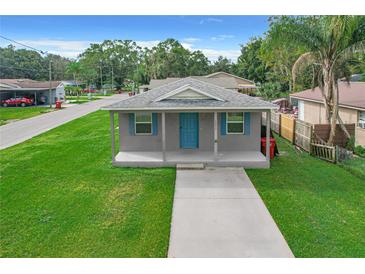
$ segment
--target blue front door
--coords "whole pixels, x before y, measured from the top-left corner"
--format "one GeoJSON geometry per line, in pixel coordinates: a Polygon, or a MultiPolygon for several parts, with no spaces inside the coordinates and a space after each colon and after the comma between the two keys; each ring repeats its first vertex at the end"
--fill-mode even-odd
{"type": "Polygon", "coordinates": [[[186,148],[193,149],[198,148],[199,144],[199,118],[198,113],[180,113],[180,147],[182,148],[186,148]]]}

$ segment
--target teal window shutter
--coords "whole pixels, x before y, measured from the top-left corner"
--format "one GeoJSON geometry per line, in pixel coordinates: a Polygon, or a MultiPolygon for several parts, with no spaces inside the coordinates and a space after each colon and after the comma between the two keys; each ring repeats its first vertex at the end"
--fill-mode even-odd
{"type": "Polygon", "coordinates": [[[129,113],[129,134],[131,135],[135,135],[135,114],[133,113],[129,113]]]}
{"type": "Polygon", "coordinates": [[[245,112],[244,115],[244,135],[250,135],[250,129],[251,127],[250,122],[251,118],[250,120],[250,114],[252,113],[248,112],[245,112]]]}
{"type": "Polygon", "coordinates": [[[226,113],[224,112],[225,113],[221,113],[221,124],[220,122],[221,128],[221,135],[226,135],[226,113]]]}
{"type": "Polygon", "coordinates": [[[156,136],[157,134],[158,136],[158,118],[157,113],[152,113],[152,135],[156,136]]]}

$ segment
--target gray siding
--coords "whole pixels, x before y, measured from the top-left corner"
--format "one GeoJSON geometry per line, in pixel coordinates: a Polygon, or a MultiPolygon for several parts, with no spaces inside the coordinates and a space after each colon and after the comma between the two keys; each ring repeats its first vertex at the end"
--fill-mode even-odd
{"type": "MultiPolygon", "coordinates": [[[[250,135],[233,134],[233,135],[228,134],[223,136],[220,133],[220,116],[218,112],[218,151],[246,151],[244,150],[256,151],[260,151],[261,121],[261,112],[253,112],[251,115],[251,126],[250,135]]],[[[135,135],[131,136],[129,133],[129,124],[128,113],[119,113],[120,151],[162,151],[161,124],[161,114],[158,114],[158,135],[154,136],[141,136],[135,135]]],[[[214,123],[214,113],[199,113],[199,150],[208,151],[213,151],[214,123]]],[[[179,113],[166,113],[166,149],[169,151],[175,151],[180,149],[179,130],[179,113]]]]}

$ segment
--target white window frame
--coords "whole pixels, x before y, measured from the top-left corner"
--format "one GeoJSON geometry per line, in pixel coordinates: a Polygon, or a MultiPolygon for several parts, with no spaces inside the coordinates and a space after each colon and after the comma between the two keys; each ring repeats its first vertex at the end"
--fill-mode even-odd
{"type": "Polygon", "coordinates": [[[135,119],[134,118],[135,126],[135,135],[145,135],[149,136],[152,135],[153,131],[153,126],[152,117],[152,113],[146,112],[142,113],[134,113],[135,119]],[[151,127],[151,132],[149,133],[137,133],[137,124],[149,124],[151,125],[150,129],[151,127]],[[139,114],[149,114],[150,116],[150,122],[137,122],[137,115],[139,114]]]}
{"type": "Polygon", "coordinates": [[[244,128],[245,124],[244,119],[245,113],[243,112],[226,112],[226,134],[232,134],[232,135],[236,134],[240,134],[240,135],[244,134],[245,129],[244,128]],[[242,132],[229,132],[228,129],[228,124],[230,123],[237,123],[241,124],[242,123],[242,132]],[[229,123],[228,114],[231,113],[242,113],[242,122],[239,121],[230,121],[229,123]]]}
{"type": "Polygon", "coordinates": [[[365,111],[359,111],[358,114],[358,127],[359,127],[363,128],[360,126],[360,121],[362,121],[362,123],[365,123],[365,111]]]}

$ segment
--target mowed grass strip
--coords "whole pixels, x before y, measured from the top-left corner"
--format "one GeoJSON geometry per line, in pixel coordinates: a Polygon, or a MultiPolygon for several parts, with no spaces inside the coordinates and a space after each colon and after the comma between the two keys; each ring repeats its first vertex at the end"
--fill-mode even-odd
{"type": "Polygon", "coordinates": [[[283,139],[276,136],[276,140],[282,156],[273,160],[271,169],[263,170],[246,170],[248,174],[265,203],[296,257],[365,257],[365,180],[352,174],[341,167],[312,157],[305,153],[297,151],[293,146],[283,139]]]}
{"type": "Polygon", "coordinates": [[[5,124],[12,120],[20,120],[33,117],[38,115],[52,111],[54,111],[54,109],[50,109],[49,107],[0,107],[0,126],[5,124]]]}
{"type": "Polygon", "coordinates": [[[153,169],[131,168],[115,168],[111,166],[111,150],[108,112],[99,111],[73,121],[16,146],[0,151],[0,257],[166,257],[168,246],[175,178],[175,170],[168,168],[153,169]]]}

